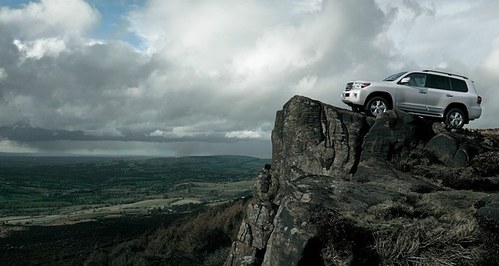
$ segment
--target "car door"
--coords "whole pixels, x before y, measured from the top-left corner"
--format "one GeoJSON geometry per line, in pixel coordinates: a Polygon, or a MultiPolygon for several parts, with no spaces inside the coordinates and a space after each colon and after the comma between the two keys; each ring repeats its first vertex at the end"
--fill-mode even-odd
{"type": "Polygon", "coordinates": [[[400,84],[397,89],[396,96],[396,107],[403,110],[411,112],[423,113],[426,112],[426,108],[427,94],[428,88],[425,87],[426,74],[422,73],[411,73],[404,77],[405,78],[409,77],[408,83],[400,84]]]}
{"type": "Polygon", "coordinates": [[[427,107],[428,113],[434,115],[438,116],[443,117],[445,109],[453,100],[454,96],[454,92],[451,89],[450,81],[449,77],[441,76],[439,75],[427,74],[426,87],[428,87],[427,102],[427,107]]]}

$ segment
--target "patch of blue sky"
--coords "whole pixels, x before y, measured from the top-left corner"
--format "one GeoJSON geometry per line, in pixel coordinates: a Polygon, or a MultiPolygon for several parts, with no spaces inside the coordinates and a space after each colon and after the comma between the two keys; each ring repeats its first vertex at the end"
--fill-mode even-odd
{"type": "Polygon", "coordinates": [[[32,2],[32,0],[2,0],[0,3],[0,7],[18,8],[21,7],[26,4],[30,2],[32,2]]]}
{"type": "Polygon", "coordinates": [[[140,49],[142,43],[140,38],[131,32],[129,30],[129,23],[126,17],[130,11],[141,6],[146,1],[142,0],[116,0],[112,1],[108,0],[88,0],[86,1],[99,12],[101,16],[100,25],[92,32],[91,37],[96,39],[105,40],[120,40],[128,43],[138,49],[140,49]]]}

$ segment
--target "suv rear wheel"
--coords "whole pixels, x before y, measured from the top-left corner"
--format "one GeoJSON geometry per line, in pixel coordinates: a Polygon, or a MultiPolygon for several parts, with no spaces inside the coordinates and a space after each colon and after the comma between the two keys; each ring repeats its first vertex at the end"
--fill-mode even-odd
{"type": "Polygon", "coordinates": [[[380,113],[382,113],[391,108],[388,101],[387,101],[385,97],[379,96],[375,96],[369,100],[365,107],[365,109],[368,115],[376,116],[380,113]]]}
{"type": "Polygon", "coordinates": [[[446,113],[444,121],[447,126],[451,128],[462,128],[464,125],[466,121],[465,120],[465,114],[461,109],[457,108],[452,108],[446,113]]]}

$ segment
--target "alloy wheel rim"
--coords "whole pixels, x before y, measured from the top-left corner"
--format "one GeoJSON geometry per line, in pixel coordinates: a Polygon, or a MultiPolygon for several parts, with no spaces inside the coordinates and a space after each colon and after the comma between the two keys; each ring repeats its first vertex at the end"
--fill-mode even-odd
{"type": "Polygon", "coordinates": [[[452,112],[450,116],[450,123],[451,125],[456,127],[461,125],[462,124],[464,120],[462,116],[459,112],[452,112]]]}
{"type": "Polygon", "coordinates": [[[383,101],[379,100],[375,100],[371,105],[370,110],[373,115],[377,115],[377,114],[385,112],[387,107],[386,108],[386,104],[383,101]]]}

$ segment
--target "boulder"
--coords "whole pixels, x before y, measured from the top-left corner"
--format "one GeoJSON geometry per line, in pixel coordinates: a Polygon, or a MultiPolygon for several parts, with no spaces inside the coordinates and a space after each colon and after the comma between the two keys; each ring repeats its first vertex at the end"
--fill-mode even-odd
{"type": "Polygon", "coordinates": [[[464,166],[468,159],[467,151],[460,147],[460,144],[457,138],[455,138],[453,134],[449,132],[445,132],[437,135],[428,142],[425,147],[428,150],[432,152],[436,155],[438,159],[447,165],[464,166]]]}
{"type": "Polygon", "coordinates": [[[368,160],[372,158],[385,161],[390,160],[393,155],[398,153],[399,154],[410,148],[413,143],[417,143],[432,136],[432,126],[420,118],[399,110],[390,110],[380,114],[363,139],[362,148],[362,155],[361,160],[368,160]]]}

